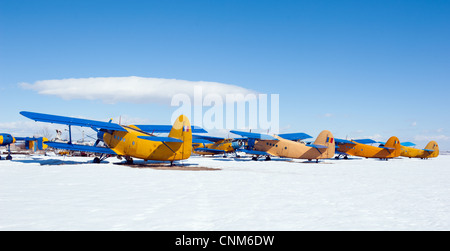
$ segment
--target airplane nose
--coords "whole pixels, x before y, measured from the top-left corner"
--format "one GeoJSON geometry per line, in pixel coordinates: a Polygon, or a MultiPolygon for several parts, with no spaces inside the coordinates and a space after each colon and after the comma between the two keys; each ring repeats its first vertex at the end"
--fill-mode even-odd
{"type": "Polygon", "coordinates": [[[239,148],[240,146],[238,142],[232,142],[232,146],[234,150],[235,148],[235,150],[239,148]]]}

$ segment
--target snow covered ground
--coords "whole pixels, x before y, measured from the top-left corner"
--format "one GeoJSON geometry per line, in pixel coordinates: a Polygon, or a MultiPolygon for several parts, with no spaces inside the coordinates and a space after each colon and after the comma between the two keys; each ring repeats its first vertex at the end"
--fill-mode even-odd
{"type": "Polygon", "coordinates": [[[0,230],[450,230],[450,156],[443,155],[435,159],[426,160],[414,159],[398,159],[383,161],[370,159],[326,160],[318,164],[301,161],[283,161],[275,159],[269,162],[217,157],[211,158],[193,157],[184,163],[192,169],[200,167],[221,168],[217,171],[207,170],[196,171],[160,170],[149,168],[134,168],[123,165],[116,165],[118,159],[107,159],[111,163],[91,164],[91,158],[75,157],[71,158],[34,156],[15,156],[13,161],[0,160],[0,230]]]}

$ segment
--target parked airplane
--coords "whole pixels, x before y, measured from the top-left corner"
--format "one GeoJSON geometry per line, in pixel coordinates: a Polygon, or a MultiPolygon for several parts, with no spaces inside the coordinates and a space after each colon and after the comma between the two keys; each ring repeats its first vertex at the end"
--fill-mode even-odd
{"type": "MultiPolygon", "coordinates": [[[[17,142],[24,142],[24,148],[28,150],[44,150],[48,147],[46,146],[42,143],[48,139],[41,137],[14,137],[10,134],[9,134],[4,133],[0,134],[0,146],[7,146],[8,152],[8,156],[4,158],[7,160],[12,160],[11,151],[11,144],[15,144],[17,142]]],[[[2,159],[1,155],[0,157],[0,161],[2,159]]]]}
{"type": "Polygon", "coordinates": [[[319,159],[325,159],[332,158],[335,153],[335,143],[333,135],[330,131],[324,130],[319,135],[313,144],[306,144],[298,141],[312,137],[304,133],[296,133],[273,135],[236,131],[231,131],[232,133],[249,138],[247,149],[239,150],[254,156],[252,160],[257,160],[259,156],[266,156],[266,160],[270,160],[270,156],[275,156],[296,159],[307,159],[310,161],[315,159],[317,163],[319,159]]]}
{"type": "Polygon", "coordinates": [[[404,146],[402,143],[401,152],[401,156],[405,157],[414,158],[419,158],[423,159],[432,158],[438,157],[439,153],[439,147],[436,141],[430,141],[426,146],[424,149],[419,149],[408,146],[404,146]]]}
{"type": "Polygon", "coordinates": [[[226,138],[207,136],[197,135],[193,135],[193,152],[200,155],[212,155],[232,153],[241,147],[238,140],[230,138],[226,138]]]}
{"type": "Polygon", "coordinates": [[[182,115],[177,118],[173,126],[161,125],[131,125],[127,126],[116,124],[111,122],[106,122],[60,116],[29,112],[20,112],[21,115],[36,121],[59,124],[68,125],[69,129],[69,143],[53,142],[44,142],[50,147],[75,151],[93,152],[102,154],[101,158],[95,157],[94,162],[99,163],[104,159],[111,155],[115,155],[125,158],[128,164],[133,163],[133,158],[137,158],[146,160],[169,161],[172,166],[174,161],[183,160],[190,157],[192,150],[192,131],[199,133],[207,133],[201,128],[195,127],[191,128],[190,122],[186,116],[182,115]],[[93,146],[72,144],[71,126],[91,127],[97,134],[97,140],[93,146]],[[169,133],[167,137],[155,136],[154,133],[169,133]],[[106,147],[98,147],[99,142],[104,142],[106,147]]]}
{"type": "Polygon", "coordinates": [[[342,154],[346,160],[348,155],[363,157],[368,158],[377,158],[386,160],[390,158],[394,158],[400,156],[401,149],[400,140],[394,136],[389,138],[385,145],[381,145],[378,147],[367,144],[378,143],[378,142],[370,139],[350,140],[339,139],[335,139],[337,145],[337,149],[336,151],[339,155],[335,157],[338,159],[342,154]]]}

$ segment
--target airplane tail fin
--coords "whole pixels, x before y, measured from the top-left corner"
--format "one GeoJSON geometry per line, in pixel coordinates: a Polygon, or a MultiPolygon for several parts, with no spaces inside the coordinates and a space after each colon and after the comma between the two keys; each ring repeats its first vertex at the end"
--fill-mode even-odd
{"type": "Polygon", "coordinates": [[[174,138],[182,140],[183,142],[180,147],[176,150],[176,157],[175,155],[176,160],[188,159],[190,157],[192,150],[192,129],[188,118],[184,115],[180,115],[176,120],[174,123],[172,128],[168,136],[172,138],[174,138]]]}
{"type": "Polygon", "coordinates": [[[386,148],[392,148],[394,149],[393,156],[396,157],[400,156],[401,150],[401,146],[400,141],[397,137],[393,136],[391,137],[390,137],[384,146],[386,148]]]}
{"type": "Polygon", "coordinates": [[[322,157],[325,158],[332,158],[335,154],[335,141],[334,137],[331,132],[327,130],[323,130],[316,139],[314,143],[314,145],[322,145],[327,147],[322,154],[322,157]]]}
{"type": "Polygon", "coordinates": [[[429,157],[437,157],[439,154],[439,147],[436,141],[431,141],[426,145],[425,149],[428,150],[433,150],[433,152],[431,152],[429,157]]]}

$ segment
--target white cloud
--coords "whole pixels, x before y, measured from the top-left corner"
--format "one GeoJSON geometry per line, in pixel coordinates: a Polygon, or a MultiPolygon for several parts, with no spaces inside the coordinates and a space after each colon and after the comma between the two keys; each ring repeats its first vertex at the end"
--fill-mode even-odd
{"type": "Polygon", "coordinates": [[[436,135],[432,136],[426,135],[416,135],[414,138],[414,140],[419,141],[433,141],[431,140],[438,141],[446,141],[450,140],[450,137],[445,135],[436,135]]]}
{"type": "Polygon", "coordinates": [[[210,94],[215,94],[224,98],[228,94],[241,94],[245,96],[249,94],[257,94],[256,92],[239,86],[214,82],[198,81],[192,81],[172,79],[154,78],[147,78],[133,76],[129,77],[105,77],[50,80],[45,80],[37,81],[33,84],[27,83],[22,83],[18,84],[23,88],[35,91],[42,95],[50,95],[59,97],[68,100],[76,99],[95,100],[101,100],[105,103],[112,104],[119,102],[142,103],[157,103],[170,104],[173,96],[177,94],[184,94],[192,98],[194,97],[194,87],[201,87],[203,97],[210,94]]]}
{"type": "Polygon", "coordinates": [[[417,126],[417,122],[413,122],[412,121],[411,126],[415,127],[413,126],[417,126]]]}

